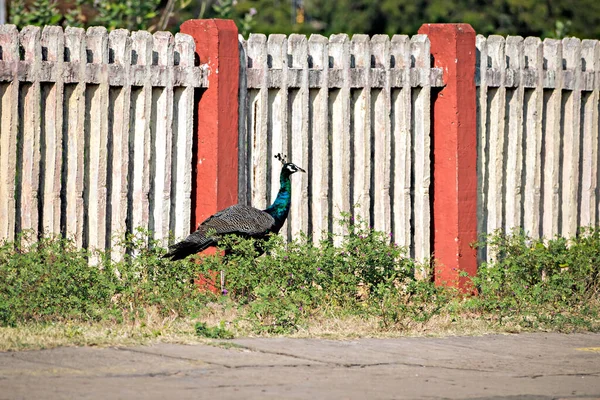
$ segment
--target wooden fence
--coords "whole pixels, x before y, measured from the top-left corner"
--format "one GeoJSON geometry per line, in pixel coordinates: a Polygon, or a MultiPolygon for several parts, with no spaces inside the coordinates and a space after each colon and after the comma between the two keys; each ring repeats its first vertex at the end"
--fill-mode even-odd
{"type": "Polygon", "coordinates": [[[417,259],[436,258],[435,282],[472,290],[464,272],[472,276],[477,268],[475,252],[469,245],[481,234],[520,226],[534,237],[573,236],[579,226],[600,224],[599,188],[600,46],[597,40],[481,37],[467,24],[424,24],[418,36],[349,36],[251,35],[247,42],[239,38],[232,20],[190,20],[181,26],[182,34],[115,31],[27,27],[20,32],[12,25],[0,25],[0,239],[13,239],[19,232],[61,233],[73,238],[79,246],[110,248],[113,235],[146,227],[164,244],[171,233],[179,239],[214,212],[237,201],[265,208],[277,195],[280,166],[272,155],[282,152],[309,172],[293,176],[292,211],[282,233],[289,239],[305,231],[318,240],[325,231],[344,232],[337,221],[344,211],[378,229],[389,233],[417,259]]]}
{"type": "Polygon", "coordinates": [[[11,240],[22,231],[31,231],[35,235],[61,233],[74,239],[78,245],[93,248],[110,248],[113,237],[139,227],[151,230],[154,238],[166,242],[170,232],[179,237],[189,234],[191,207],[190,197],[194,103],[194,88],[206,86],[204,69],[195,65],[195,46],[192,38],[181,34],[137,32],[118,30],[107,33],[106,28],[96,27],[88,29],[49,27],[26,27],[20,33],[13,25],[2,25],[0,31],[0,238],[11,240]]]}
{"type": "Polygon", "coordinates": [[[354,35],[351,41],[345,33],[329,37],[294,35],[251,35],[247,42],[242,40],[240,96],[240,201],[264,208],[273,201],[279,188],[279,173],[281,165],[272,155],[281,152],[286,153],[293,162],[307,169],[308,173],[295,175],[292,180],[292,206],[289,218],[282,231],[287,238],[295,237],[301,232],[311,233],[318,241],[324,232],[342,233],[342,228],[337,222],[342,211],[361,218],[376,229],[392,233],[397,243],[410,248],[412,254],[421,259],[430,256],[430,88],[442,86],[442,70],[430,67],[429,41],[425,35],[408,36],[354,35]]]}
{"type": "Polygon", "coordinates": [[[596,40],[581,40],[574,38],[559,40],[532,38],[492,36],[488,38],[477,36],[477,48],[478,156],[478,232],[485,234],[500,228],[508,231],[518,226],[534,237],[550,238],[558,234],[568,237],[574,236],[580,226],[599,225],[598,173],[600,64],[600,43],[596,40]]]}

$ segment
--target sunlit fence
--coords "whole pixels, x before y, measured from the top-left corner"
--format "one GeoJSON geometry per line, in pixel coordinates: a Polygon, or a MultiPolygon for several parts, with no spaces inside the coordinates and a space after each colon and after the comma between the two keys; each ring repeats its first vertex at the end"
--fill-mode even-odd
{"type": "Polygon", "coordinates": [[[166,241],[170,232],[181,237],[189,232],[191,207],[190,197],[194,103],[194,89],[205,85],[202,68],[195,66],[194,43],[190,36],[163,32],[151,33],[116,30],[109,33],[103,28],[82,29],[53,27],[27,27],[19,32],[13,25],[0,25],[0,239],[13,240],[22,230],[36,235],[61,233],[73,239],[80,246],[103,249],[111,246],[112,238],[140,227],[151,230],[155,239],[166,241]]]}
{"type": "Polygon", "coordinates": [[[240,147],[246,150],[240,152],[240,198],[261,208],[273,201],[279,188],[279,163],[272,157],[283,150],[296,163],[307,168],[308,174],[294,177],[292,188],[292,208],[284,231],[288,238],[296,237],[300,231],[310,233],[317,241],[325,231],[343,232],[337,221],[344,212],[361,218],[376,229],[392,233],[397,243],[410,248],[419,259],[430,255],[429,233],[430,227],[430,119],[431,87],[442,87],[442,70],[431,68],[429,42],[426,36],[379,36],[354,35],[352,40],[344,34],[326,38],[322,36],[285,35],[251,35],[247,42],[243,41],[242,65],[240,147]]]}
{"type": "Polygon", "coordinates": [[[436,257],[442,283],[460,281],[460,270],[472,274],[477,265],[470,245],[480,234],[520,227],[533,236],[575,235],[579,226],[599,225],[599,194],[600,43],[596,40],[482,37],[465,24],[424,24],[418,36],[314,35],[251,35],[247,41],[238,37],[234,23],[222,20],[191,20],[181,25],[182,34],[117,31],[27,27],[20,32],[12,25],[0,26],[0,239],[12,240],[21,232],[63,234],[74,239],[80,247],[110,248],[113,236],[144,227],[165,244],[170,235],[180,239],[210,214],[237,201],[265,208],[277,195],[280,166],[273,155],[282,152],[308,172],[294,176],[291,214],[282,232],[288,240],[303,232],[318,240],[324,232],[344,233],[337,221],[344,212],[388,234],[418,259],[436,257]]]}
{"type": "Polygon", "coordinates": [[[580,226],[599,225],[598,178],[599,97],[600,83],[600,43],[596,40],[581,40],[574,38],[556,40],[533,38],[491,36],[487,38],[479,36],[477,42],[478,119],[477,123],[479,144],[478,149],[479,194],[478,220],[480,233],[490,233],[500,228],[508,231],[515,227],[520,227],[533,237],[574,236],[580,226]]]}

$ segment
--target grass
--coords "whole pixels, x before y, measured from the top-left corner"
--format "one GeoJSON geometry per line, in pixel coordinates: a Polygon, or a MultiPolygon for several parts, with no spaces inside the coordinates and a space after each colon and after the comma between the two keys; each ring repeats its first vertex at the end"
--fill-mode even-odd
{"type": "Polygon", "coordinates": [[[346,236],[338,238],[326,237],[316,247],[307,236],[287,244],[275,236],[264,244],[265,255],[258,257],[256,245],[252,240],[229,238],[221,244],[233,254],[226,259],[218,255],[175,262],[164,261],[160,256],[165,252],[140,231],[119,244],[130,250],[121,262],[113,262],[109,253],[90,253],[77,249],[69,240],[50,238],[34,242],[22,239],[0,246],[0,350],[34,349],[70,345],[101,346],[147,344],[158,342],[191,343],[229,343],[222,339],[244,336],[280,336],[333,338],[466,335],[532,331],[600,331],[600,231],[592,229],[582,230],[577,237],[533,240],[520,232],[496,233],[483,241],[495,261],[482,266],[474,279],[479,295],[466,298],[450,290],[435,287],[431,281],[414,279],[415,270],[430,270],[406,256],[405,250],[390,243],[389,236],[346,220],[346,236]],[[227,294],[215,294],[199,290],[195,280],[199,275],[221,270],[225,271],[227,294]],[[88,260],[97,260],[94,266],[88,260]]]}

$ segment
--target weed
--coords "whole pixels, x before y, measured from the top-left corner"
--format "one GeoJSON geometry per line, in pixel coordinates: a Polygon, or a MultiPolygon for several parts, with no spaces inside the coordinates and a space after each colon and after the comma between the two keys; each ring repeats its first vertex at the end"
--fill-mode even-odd
{"type": "Polygon", "coordinates": [[[202,322],[197,322],[195,325],[195,331],[197,336],[208,338],[217,339],[231,339],[235,336],[231,332],[226,329],[224,321],[221,321],[220,326],[208,327],[206,323],[202,322]]]}

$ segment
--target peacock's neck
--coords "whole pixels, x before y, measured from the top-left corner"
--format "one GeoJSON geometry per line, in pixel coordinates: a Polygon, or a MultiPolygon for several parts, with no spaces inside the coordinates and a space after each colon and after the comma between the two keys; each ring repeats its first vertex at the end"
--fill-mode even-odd
{"type": "Polygon", "coordinates": [[[280,188],[276,198],[274,201],[265,211],[271,215],[275,220],[275,225],[274,232],[278,232],[287,218],[291,202],[291,183],[290,176],[282,171],[280,178],[280,188]]]}

